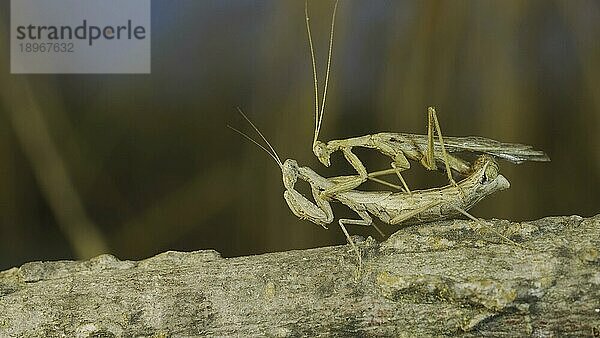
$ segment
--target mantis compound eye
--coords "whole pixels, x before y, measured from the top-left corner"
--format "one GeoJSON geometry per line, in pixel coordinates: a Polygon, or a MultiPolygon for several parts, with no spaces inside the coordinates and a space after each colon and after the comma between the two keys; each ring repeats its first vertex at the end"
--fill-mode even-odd
{"type": "Polygon", "coordinates": [[[480,181],[481,184],[484,185],[488,184],[489,183],[489,179],[485,173],[484,173],[481,178],[480,181]]]}
{"type": "Polygon", "coordinates": [[[497,164],[495,161],[491,161],[486,164],[480,183],[485,185],[494,180],[498,177],[499,173],[499,169],[497,164]]]}

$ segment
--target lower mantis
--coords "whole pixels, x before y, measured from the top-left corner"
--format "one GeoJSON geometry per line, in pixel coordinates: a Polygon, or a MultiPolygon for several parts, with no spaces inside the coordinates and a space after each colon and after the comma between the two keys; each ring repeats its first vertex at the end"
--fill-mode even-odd
{"type": "Polygon", "coordinates": [[[395,170],[385,172],[397,174],[406,192],[411,193],[400,172],[410,168],[410,159],[419,162],[428,170],[438,170],[437,163],[443,163],[449,181],[452,185],[457,186],[452,174],[453,170],[463,177],[467,176],[472,172],[470,163],[449,153],[454,152],[473,152],[486,154],[516,163],[521,163],[525,161],[549,161],[548,157],[543,151],[534,150],[531,146],[513,143],[505,143],[482,137],[443,137],[435,109],[428,107],[428,131],[427,135],[387,132],[325,142],[319,141],[319,134],[322,123],[328,86],[332,52],[335,20],[338,2],[336,1],[332,15],[326,73],[322,101],[319,102],[318,80],[317,76],[315,56],[310,27],[307,4],[305,2],[305,12],[306,26],[312,64],[315,102],[315,124],[312,151],[322,164],[329,167],[331,154],[337,151],[341,151],[346,159],[358,174],[344,179],[324,190],[322,194],[326,196],[332,196],[337,193],[353,189],[359,186],[368,179],[397,188],[399,187],[370,175],[362,162],[352,151],[354,146],[375,149],[392,159],[391,167],[395,170]],[[437,141],[433,135],[437,133],[437,141]]]}
{"type": "MultiPolygon", "coordinates": [[[[284,188],[284,197],[291,211],[298,217],[312,222],[325,228],[335,220],[329,201],[335,201],[343,204],[356,213],[360,219],[339,219],[338,223],[357,256],[360,268],[362,264],[362,258],[344,225],[373,225],[372,215],[391,225],[418,223],[447,219],[461,213],[479,222],[476,218],[470,215],[467,211],[483,198],[495,192],[509,188],[510,184],[506,178],[499,173],[498,166],[493,157],[486,155],[481,155],[470,168],[471,172],[462,180],[457,183],[458,189],[451,185],[425,190],[416,190],[411,193],[382,191],[362,191],[351,189],[336,193],[331,196],[323,196],[322,192],[333,187],[340,182],[340,177],[328,178],[322,177],[309,167],[301,166],[293,159],[282,161],[274,149],[255,125],[239,110],[240,114],[247,120],[267,145],[268,149],[244,133],[232,127],[231,128],[261,148],[271,156],[281,169],[284,188]],[[310,185],[314,201],[311,201],[295,189],[295,185],[298,180],[305,181],[310,185]]],[[[386,170],[376,174],[369,174],[373,176],[387,174],[386,170]]],[[[510,240],[500,234],[506,240],[510,240]]]]}

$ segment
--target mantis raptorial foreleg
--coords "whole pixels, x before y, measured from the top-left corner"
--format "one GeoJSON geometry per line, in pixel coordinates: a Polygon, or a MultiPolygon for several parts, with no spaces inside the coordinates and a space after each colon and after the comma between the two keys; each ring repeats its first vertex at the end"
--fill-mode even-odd
{"type": "Polygon", "coordinates": [[[295,215],[301,219],[306,219],[327,229],[327,224],[330,224],[334,218],[332,209],[329,202],[320,196],[320,192],[316,185],[308,182],[311,186],[311,190],[315,203],[311,202],[294,188],[297,179],[300,174],[297,164],[286,160],[285,164],[281,164],[283,180],[285,188],[284,197],[290,209],[295,215]]]}
{"type": "Polygon", "coordinates": [[[339,183],[332,187],[322,192],[323,195],[328,196],[332,196],[339,192],[351,190],[359,186],[368,179],[370,179],[374,181],[397,189],[401,189],[401,187],[383,180],[374,177],[385,175],[395,172],[400,179],[404,187],[404,191],[409,192],[410,191],[405,181],[400,173],[405,168],[400,168],[394,163],[392,163],[392,171],[380,171],[372,173],[368,173],[366,168],[357,156],[352,151],[352,147],[348,147],[342,149],[345,158],[352,166],[358,174],[357,176],[350,176],[351,178],[339,183]]]}
{"type": "Polygon", "coordinates": [[[286,189],[284,192],[284,197],[291,211],[299,218],[308,220],[323,227],[323,228],[327,229],[327,225],[333,221],[333,213],[328,202],[319,197],[321,201],[320,205],[316,205],[294,189],[286,189]]]}
{"type": "Polygon", "coordinates": [[[344,156],[350,164],[354,167],[358,174],[358,176],[353,176],[352,179],[346,180],[345,182],[339,183],[332,187],[322,192],[323,195],[330,197],[339,192],[344,191],[351,190],[355,188],[361,184],[368,179],[368,175],[367,171],[365,167],[357,156],[352,152],[352,148],[350,147],[342,150],[344,156]]]}

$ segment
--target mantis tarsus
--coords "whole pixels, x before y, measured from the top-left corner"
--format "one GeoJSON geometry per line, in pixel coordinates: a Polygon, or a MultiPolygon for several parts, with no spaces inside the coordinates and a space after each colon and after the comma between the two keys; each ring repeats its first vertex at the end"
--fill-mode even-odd
{"type": "Polygon", "coordinates": [[[457,186],[452,175],[452,169],[464,178],[472,171],[471,164],[457,156],[449,154],[453,152],[471,152],[486,154],[516,163],[527,161],[549,161],[548,157],[543,151],[534,150],[531,146],[513,143],[505,143],[482,137],[443,137],[435,109],[428,107],[428,131],[427,135],[387,132],[325,142],[319,141],[319,136],[325,107],[331,62],[335,21],[338,2],[336,1],[332,15],[326,73],[322,101],[319,103],[318,79],[316,69],[316,64],[308,13],[307,3],[305,1],[305,18],[313,72],[315,104],[315,123],[313,143],[313,152],[323,165],[330,166],[330,155],[337,151],[341,151],[346,159],[356,171],[358,175],[347,177],[323,191],[324,196],[331,196],[337,193],[356,188],[368,179],[397,188],[398,186],[376,178],[369,174],[363,163],[352,151],[353,147],[373,148],[392,159],[391,167],[395,170],[385,172],[397,173],[405,192],[411,192],[400,172],[410,168],[410,159],[419,162],[428,170],[438,170],[437,163],[444,165],[449,181],[452,185],[457,186]],[[433,135],[437,133],[437,141],[433,135]]]}

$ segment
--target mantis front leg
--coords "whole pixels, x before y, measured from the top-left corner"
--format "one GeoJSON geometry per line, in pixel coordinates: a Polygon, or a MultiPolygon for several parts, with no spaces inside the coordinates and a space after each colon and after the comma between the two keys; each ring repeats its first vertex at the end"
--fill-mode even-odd
{"type": "MultiPolygon", "coordinates": [[[[327,230],[327,224],[330,224],[334,218],[330,204],[321,194],[318,183],[311,179],[311,171],[301,167],[298,171],[305,174],[301,176],[301,179],[308,182],[311,186],[312,193],[315,203],[309,200],[293,188],[296,181],[296,175],[289,180],[290,184],[287,185],[284,193],[284,197],[291,211],[300,219],[305,219],[322,226],[327,230]]],[[[372,220],[366,211],[357,210],[350,205],[347,205],[361,217],[361,220],[341,219],[338,222],[348,242],[351,246],[357,257],[360,271],[362,264],[362,260],[360,252],[351,238],[344,224],[369,225],[373,224],[372,220]]]]}
{"type": "Polygon", "coordinates": [[[391,187],[397,189],[402,189],[401,187],[380,179],[375,178],[378,176],[387,175],[394,172],[399,178],[403,186],[404,191],[410,193],[410,190],[400,172],[409,168],[410,164],[401,152],[395,158],[395,162],[391,163],[392,169],[385,170],[369,173],[364,165],[358,157],[352,151],[352,146],[347,146],[345,147],[340,147],[346,159],[356,171],[359,175],[355,176],[346,177],[337,181],[335,185],[323,191],[322,194],[327,197],[331,197],[338,193],[351,190],[359,186],[368,179],[391,187]]]}
{"type": "Polygon", "coordinates": [[[293,188],[289,188],[284,191],[284,197],[291,211],[299,218],[308,220],[327,229],[327,224],[330,224],[334,218],[332,210],[329,202],[320,196],[320,191],[313,186],[311,186],[312,193],[315,200],[316,204],[309,200],[293,188]]]}

